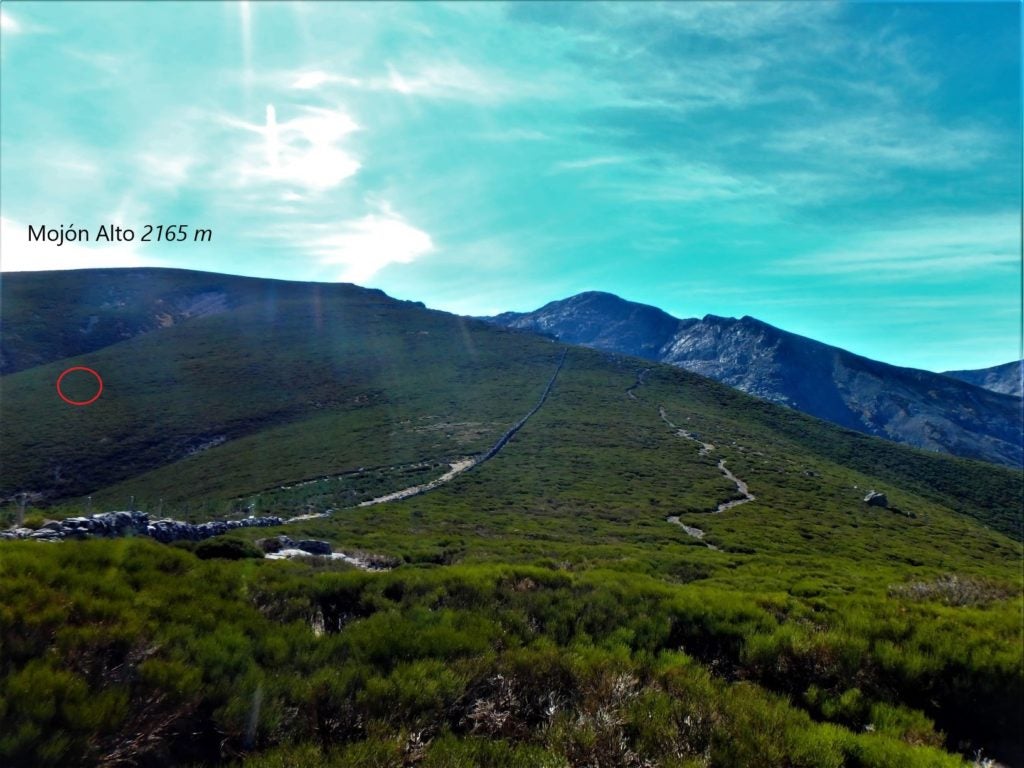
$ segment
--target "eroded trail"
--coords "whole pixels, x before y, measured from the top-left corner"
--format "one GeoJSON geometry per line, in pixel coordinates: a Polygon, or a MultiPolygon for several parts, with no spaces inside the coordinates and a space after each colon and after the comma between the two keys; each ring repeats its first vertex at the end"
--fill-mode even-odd
{"type": "Polygon", "coordinates": [[[393,492],[380,497],[362,502],[358,507],[363,507],[400,500],[431,491],[449,482],[457,476],[478,466],[494,457],[545,403],[564,364],[568,350],[564,350],[550,379],[537,404],[513,426],[509,429],[483,454],[477,457],[468,457],[452,463],[448,472],[432,481],[393,492]]]}
{"type": "MultiPolygon", "coordinates": [[[[751,493],[747,484],[727,469],[724,457],[718,461],[717,467],[727,479],[734,483],[742,498],[730,500],[717,505],[716,509],[708,514],[719,514],[756,499],[755,495],[751,493]]],[[[716,449],[713,444],[704,442],[696,435],[678,426],[670,421],[663,406],[658,406],[660,417],[665,424],[675,431],[676,435],[695,442],[700,446],[699,455],[708,455],[716,449]]],[[[711,549],[719,549],[708,542],[704,542],[705,533],[702,529],[685,524],[680,520],[679,516],[669,516],[666,521],[678,525],[690,536],[701,541],[711,549]]],[[[638,401],[634,391],[644,383],[644,378],[650,368],[639,371],[636,383],[626,390],[627,396],[634,401],[638,401]]]]}
{"type": "MultiPolygon", "coordinates": [[[[734,475],[725,465],[725,459],[720,459],[717,466],[724,476],[736,485],[737,491],[744,497],[720,503],[711,514],[721,513],[727,510],[756,499],[749,489],[746,483],[734,475]]],[[[683,429],[678,427],[668,419],[663,407],[659,406],[659,413],[662,419],[670,428],[675,429],[677,435],[698,443],[701,447],[699,451],[701,455],[707,455],[716,448],[713,444],[703,442],[696,436],[683,429]]]]}
{"type": "Polygon", "coordinates": [[[644,377],[651,368],[647,368],[641,370],[638,374],[636,382],[628,388],[626,390],[626,394],[631,400],[637,401],[638,399],[634,393],[636,389],[640,387],[644,382],[644,377]]]}

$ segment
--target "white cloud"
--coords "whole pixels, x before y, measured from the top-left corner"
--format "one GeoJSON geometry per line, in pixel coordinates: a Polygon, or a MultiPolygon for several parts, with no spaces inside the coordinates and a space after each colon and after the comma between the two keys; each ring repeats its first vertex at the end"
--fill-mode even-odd
{"type": "MultiPolygon", "coordinates": [[[[646,9],[656,17],[661,16],[692,33],[736,42],[769,35],[792,34],[794,30],[819,29],[838,15],[838,9],[827,3],[813,4],[796,4],[784,2],[717,2],[704,4],[684,3],[670,3],[654,5],[646,9]]],[[[621,10],[634,14],[636,8],[627,7],[621,10]]]]}
{"type": "MultiPolygon", "coordinates": [[[[142,257],[135,243],[91,244],[68,242],[59,246],[51,242],[28,242],[28,225],[6,218],[0,218],[0,272],[61,270],[108,267],[129,267],[150,266],[158,264],[157,260],[142,257]]],[[[96,231],[90,227],[90,236],[95,236],[96,231]]]]}
{"type": "Polygon", "coordinates": [[[6,12],[0,9],[0,31],[9,34],[15,34],[22,31],[21,24],[6,12]]]}
{"type": "Polygon", "coordinates": [[[364,282],[391,263],[407,264],[435,250],[435,246],[429,234],[411,225],[385,205],[380,211],[326,230],[308,244],[310,252],[326,265],[340,265],[344,268],[339,277],[340,280],[358,283],[364,282]]]}
{"type": "Polygon", "coordinates": [[[483,133],[478,135],[479,138],[484,140],[501,142],[536,141],[549,141],[552,137],[547,133],[535,129],[521,128],[508,128],[508,129],[483,133]]]}
{"type": "Polygon", "coordinates": [[[180,186],[188,180],[191,168],[195,163],[195,159],[187,155],[167,155],[146,152],[139,156],[138,165],[149,183],[158,188],[175,188],[180,186]]]}
{"type": "Polygon", "coordinates": [[[267,105],[265,125],[261,126],[234,120],[226,120],[227,124],[261,135],[262,141],[253,142],[242,148],[241,157],[232,170],[235,186],[245,186],[254,182],[279,183],[300,187],[312,192],[321,192],[335,188],[358,171],[362,164],[349,152],[340,146],[341,139],[360,128],[349,115],[339,110],[305,107],[300,116],[278,123],[275,106],[267,105]]]}
{"type": "Polygon", "coordinates": [[[730,201],[753,198],[777,196],[777,190],[771,185],[752,177],[737,175],[710,164],[685,163],[671,165],[653,172],[644,172],[635,180],[622,184],[622,196],[629,201],[651,201],[685,203],[709,201],[730,201]]]}
{"type": "Polygon", "coordinates": [[[315,90],[326,84],[339,84],[356,87],[360,87],[364,85],[363,81],[356,78],[349,77],[326,72],[321,69],[303,72],[297,76],[291,84],[291,89],[304,90],[315,90]]]}
{"type": "Polygon", "coordinates": [[[270,78],[272,82],[288,82],[288,87],[295,90],[312,91],[326,91],[331,85],[368,91],[399,93],[406,96],[484,104],[494,103],[520,97],[552,95],[537,82],[524,82],[503,72],[479,66],[470,66],[454,59],[446,60],[404,62],[400,65],[388,64],[387,73],[355,77],[321,69],[275,74],[270,78]]]}
{"type": "Polygon", "coordinates": [[[840,275],[869,282],[884,282],[908,279],[931,280],[958,280],[981,271],[1008,270],[1019,266],[1020,240],[1020,214],[1009,213],[955,217],[922,221],[915,225],[881,232],[862,239],[849,247],[818,252],[777,262],[772,267],[773,272],[781,271],[832,276],[840,275]]]}
{"type": "Polygon", "coordinates": [[[414,74],[403,74],[390,65],[387,78],[370,81],[371,86],[407,95],[477,102],[494,102],[504,100],[520,89],[505,78],[492,74],[487,74],[456,61],[430,63],[416,68],[414,74]]]}
{"type": "Polygon", "coordinates": [[[969,167],[989,156],[988,148],[996,143],[990,131],[977,127],[949,127],[937,124],[925,117],[893,113],[882,116],[839,117],[827,123],[782,132],[767,141],[766,146],[772,149],[804,157],[824,158],[830,165],[839,162],[865,162],[886,167],[955,169],[969,167]]]}
{"type": "Polygon", "coordinates": [[[583,170],[591,168],[625,163],[629,161],[629,158],[622,156],[598,156],[568,161],[562,161],[555,164],[554,171],[583,170]]]}
{"type": "Polygon", "coordinates": [[[322,71],[314,71],[304,73],[297,78],[290,86],[295,89],[306,90],[316,89],[321,85],[331,80],[331,76],[327,73],[322,71]]]}

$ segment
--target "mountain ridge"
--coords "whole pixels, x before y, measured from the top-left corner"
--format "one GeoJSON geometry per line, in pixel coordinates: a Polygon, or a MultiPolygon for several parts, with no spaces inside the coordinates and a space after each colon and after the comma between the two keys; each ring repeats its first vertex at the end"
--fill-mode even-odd
{"type": "Polygon", "coordinates": [[[526,313],[503,313],[487,320],[507,327],[541,333],[568,342],[667,363],[712,378],[769,401],[795,408],[848,428],[922,448],[1019,467],[1024,459],[1020,437],[1018,400],[945,375],[883,363],[816,340],[780,329],[747,314],[739,319],[707,315],[702,318],[678,319],[655,307],[628,301],[606,292],[585,292],[526,313]]]}
{"type": "Polygon", "coordinates": [[[999,365],[978,369],[944,371],[943,375],[955,378],[998,393],[1019,397],[1024,396],[1024,360],[1018,360],[999,365]]]}

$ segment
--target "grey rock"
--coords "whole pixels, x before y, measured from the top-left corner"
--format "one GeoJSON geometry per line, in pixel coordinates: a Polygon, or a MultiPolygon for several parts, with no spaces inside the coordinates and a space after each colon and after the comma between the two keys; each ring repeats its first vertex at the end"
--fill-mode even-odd
{"type": "Polygon", "coordinates": [[[870,490],[863,500],[867,505],[880,507],[884,508],[888,508],[888,501],[887,496],[883,493],[870,490]]]}
{"type": "Polygon", "coordinates": [[[332,548],[329,542],[318,540],[300,540],[293,545],[298,549],[316,555],[330,555],[332,552],[332,548]]]}
{"type": "Polygon", "coordinates": [[[49,523],[39,531],[23,528],[14,528],[0,534],[4,538],[30,538],[40,540],[59,540],[64,538],[109,537],[119,537],[137,535],[147,535],[164,544],[179,540],[197,541],[240,528],[251,527],[267,527],[281,525],[283,521],[277,517],[248,518],[236,521],[214,521],[197,525],[170,519],[158,520],[150,522],[147,514],[139,511],[113,511],[85,517],[75,517],[49,523]]]}
{"type": "Polygon", "coordinates": [[[1024,360],[1007,363],[983,369],[971,370],[948,371],[943,374],[998,393],[1019,397],[1024,396],[1024,360]]]}
{"type": "Polygon", "coordinates": [[[63,539],[63,535],[60,531],[45,529],[41,529],[32,533],[28,538],[35,540],[59,540],[63,539]]]}

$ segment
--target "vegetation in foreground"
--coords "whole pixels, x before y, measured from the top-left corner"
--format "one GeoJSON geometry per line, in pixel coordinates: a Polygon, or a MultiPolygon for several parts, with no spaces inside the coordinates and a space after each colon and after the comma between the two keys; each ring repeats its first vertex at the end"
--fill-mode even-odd
{"type": "Polygon", "coordinates": [[[1012,651],[1021,594],[997,583],[969,605],[885,594],[824,599],[783,592],[741,592],[698,577],[687,584],[609,571],[503,565],[408,567],[377,576],[309,563],[200,559],[186,550],[138,539],[44,546],[25,541],[6,545],[1,565],[0,753],[7,765],[243,763],[247,765],[574,765],[955,766],[963,760],[944,751],[945,736],[923,708],[955,708],[963,729],[1010,733],[1020,695],[1019,656],[1012,651]]]}

